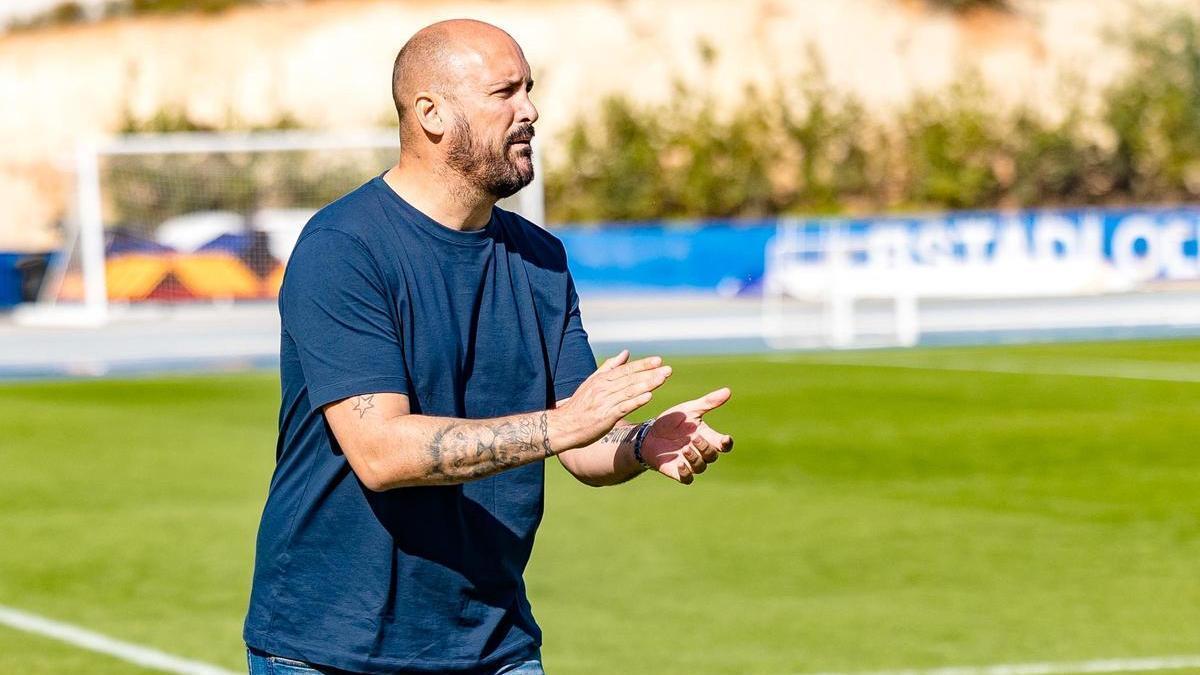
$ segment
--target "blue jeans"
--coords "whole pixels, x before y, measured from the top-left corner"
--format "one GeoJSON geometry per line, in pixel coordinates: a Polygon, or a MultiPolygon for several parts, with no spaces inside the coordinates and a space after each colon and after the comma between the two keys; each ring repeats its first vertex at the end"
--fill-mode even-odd
{"type": "MultiPolygon", "coordinates": [[[[247,654],[249,675],[353,675],[343,671],[326,668],[317,669],[301,661],[270,655],[255,649],[248,649],[247,654]]],[[[503,665],[493,670],[472,672],[481,675],[545,675],[539,652],[530,658],[503,665]]]]}

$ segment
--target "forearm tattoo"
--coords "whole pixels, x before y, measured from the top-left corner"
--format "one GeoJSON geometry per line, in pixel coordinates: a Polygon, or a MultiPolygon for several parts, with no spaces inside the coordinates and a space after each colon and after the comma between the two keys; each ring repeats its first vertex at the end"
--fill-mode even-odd
{"type": "Polygon", "coordinates": [[[637,432],[639,425],[618,425],[600,439],[600,442],[621,444],[632,441],[637,432]]]}
{"type": "Polygon", "coordinates": [[[553,455],[549,437],[547,412],[540,412],[500,420],[480,421],[461,420],[450,423],[435,432],[428,449],[431,476],[461,480],[469,480],[486,476],[553,455]]]}
{"type": "MultiPolygon", "coordinates": [[[[640,427],[647,423],[637,424],[620,424],[602,437],[598,443],[612,443],[619,446],[627,444],[631,447],[640,427]]],[[[642,473],[643,469],[641,465],[635,462],[630,471],[622,475],[615,475],[608,484],[614,485],[624,483],[632,479],[642,473]]]]}

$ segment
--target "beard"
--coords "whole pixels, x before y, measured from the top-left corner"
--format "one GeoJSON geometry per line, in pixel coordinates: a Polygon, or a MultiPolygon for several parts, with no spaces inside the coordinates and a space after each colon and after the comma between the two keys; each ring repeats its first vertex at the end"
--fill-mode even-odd
{"type": "Polygon", "coordinates": [[[531,146],[522,146],[517,152],[512,151],[513,143],[528,142],[534,135],[533,125],[524,125],[506,135],[499,148],[476,140],[468,121],[456,112],[446,157],[447,164],[477,188],[499,199],[511,196],[530,183],[534,177],[531,146]]]}

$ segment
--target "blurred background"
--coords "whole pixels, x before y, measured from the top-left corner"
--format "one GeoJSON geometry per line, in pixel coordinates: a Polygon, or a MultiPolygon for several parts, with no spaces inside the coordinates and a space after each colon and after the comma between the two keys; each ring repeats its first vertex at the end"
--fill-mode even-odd
{"type": "Polygon", "coordinates": [[[614,490],[588,490],[549,467],[547,518],[527,577],[550,672],[593,673],[1040,672],[1200,671],[1200,474],[1195,456],[1200,416],[1200,6],[1191,0],[490,0],[6,0],[0,7],[0,534],[0,672],[237,671],[255,530],[273,463],[279,325],[274,299],[297,232],[317,209],[388,168],[397,154],[389,72],[396,51],[415,30],[438,19],[469,16],[501,25],[522,44],[536,79],[538,179],[505,203],[565,241],[594,349],[663,353],[676,367],[661,406],[728,384],[736,393],[712,423],[738,437],[738,451],[689,490],[648,478],[614,490]]]}

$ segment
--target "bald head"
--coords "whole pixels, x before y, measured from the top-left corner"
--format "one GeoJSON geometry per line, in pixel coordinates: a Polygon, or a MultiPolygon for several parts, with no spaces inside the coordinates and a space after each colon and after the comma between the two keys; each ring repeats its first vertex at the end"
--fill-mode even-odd
{"type": "Polygon", "coordinates": [[[484,200],[508,196],[530,182],[533,176],[532,141],[538,114],[529,96],[533,83],[528,62],[512,37],[495,26],[470,19],[439,22],[417,32],[400,50],[393,68],[393,93],[400,124],[400,169],[440,176],[447,185],[454,184],[484,200]]]}
{"type": "Polygon", "coordinates": [[[519,46],[508,33],[491,24],[471,19],[457,19],[438,22],[421,29],[408,40],[398,53],[394,63],[392,79],[392,93],[398,116],[402,143],[421,129],[412,117],[414,100],[420,92],[436,93],[453,100],[461,86],[470,82],[491,55],[497,51],[514,51],[521,54],[519,46]]]}

